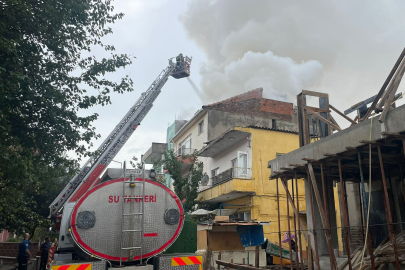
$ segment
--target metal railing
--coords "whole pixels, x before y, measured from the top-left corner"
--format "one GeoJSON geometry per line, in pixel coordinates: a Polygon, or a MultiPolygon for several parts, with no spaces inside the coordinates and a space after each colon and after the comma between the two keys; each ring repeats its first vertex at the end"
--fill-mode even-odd
{"type": "Polygon", "coordinates": [[[191,148],[180,148],[176,150],[176,152],[178,156],[185,155],[190,155],[194,153],[194,152],[198,150],[191,148]]]}
{"type": "Polygon", "coordinates": [[[251,168],[243,167],[233,167],[211,178],[212,186],[218,185],[218,184],[229,181],[230,180],[235,178],[244,179],[251,179],[252,175],[252,173],[251,168]]]}

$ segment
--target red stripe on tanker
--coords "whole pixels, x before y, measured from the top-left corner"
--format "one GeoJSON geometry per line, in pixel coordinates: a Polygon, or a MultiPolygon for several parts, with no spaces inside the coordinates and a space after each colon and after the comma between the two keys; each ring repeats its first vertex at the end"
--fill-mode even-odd
{"type": "MultiPolygon", "coordinates": [[[[102,183],[94,187],[82,196],[74,208],[71,217],[72,236],[76,244],[93,256],[104,259],[120,261],[120,241],[121,231],[123,178],[102,183]]],[[[142,196],[142,184],[136,184],[134,188],[127,185],[124,198],[125,212],[128,216],[124,217],[124,230],[133,229],[140,229],[141,215],[135,215],[141,212],[142,200],[144,204],[144,234],[143,259],[160,253],[171,245],[180,233],[183,223],[183,208],[177,196],[165,186],[153,180],[145,179],[145,196],[142,196]]],[[[140,234],[136,232],[123,232],[123,247],[132,247],[139,243],[140,234]]],[[[134,249],[132,253],[132,260],[140,260],[140,250],[134,249]]],[[[128,261],[129,250],[124,250],[123,255],[123,261],[128,261]]],[[[143,178],[136,178],[135,182],[142,182],[143,178]]]]}
{"type": "Polygon", "coordinates": [[[70,200],[70,202],[72,202],[76,201],[82,197],[91,187],[96,180],[97,180],[99,176],[105,168],[107,166],[103,164],[99,164],[93,171],[89,177],[80,187],[74,194],[70,200]]]}

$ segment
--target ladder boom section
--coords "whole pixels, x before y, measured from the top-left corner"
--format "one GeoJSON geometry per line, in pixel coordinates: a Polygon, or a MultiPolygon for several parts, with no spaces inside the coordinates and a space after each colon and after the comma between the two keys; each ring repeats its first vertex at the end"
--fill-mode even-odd
{"type": "MultiPolygon", "coordinates": [[[[55,216],[56,214],[68,200],[72,201],[76,201],[89,189],[96,183],[98,178],[104,170],[110,163],[142,121],[152,107],[154,102],[160,93],[162,88],[167,81],[170,75],[176,78],[173,74],[180,68],[169,58],[169,64],[158,76],[147,90],[146,92],[142,93],[140,97],[100,146],[96,151],[94,156],[90,158],[80,170],[78,174],[73,177],[67,185],[49,207],[51,216],[55,216]]],[[[189,59],[188,66],[189,67],[191,60],[189,59]]]]}

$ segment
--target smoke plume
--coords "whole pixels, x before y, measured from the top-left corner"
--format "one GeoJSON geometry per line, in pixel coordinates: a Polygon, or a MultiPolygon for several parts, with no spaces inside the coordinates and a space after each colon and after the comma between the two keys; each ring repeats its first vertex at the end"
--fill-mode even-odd
{"type": "Polygon", "coordinates": [[[343,0],[338,2],[317,0],[297,1],[268,1],[256,0],[242,1],[190,0],[186,10],[179,18],[189,38],[195,41],[207,56],[207,62],[200,70],[201,78],[201,90],[210,102],[259,87],[264,87],[264,97],[292,101],[298,93],[303,89],[327,92],[336,97],[338,104],[347,94],[351,97],[369,97],[378,91],[405,44],[405,35],[400,35],[403,31],[405,24],[402,13],[405,3],[398,1],[371,2],[363,0],[355,1],[343,0]]]}

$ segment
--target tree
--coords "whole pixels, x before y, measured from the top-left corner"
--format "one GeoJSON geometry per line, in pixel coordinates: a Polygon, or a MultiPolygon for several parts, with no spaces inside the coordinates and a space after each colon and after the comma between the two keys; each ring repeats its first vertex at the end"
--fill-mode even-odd
{"type": "Polygon", "coordinates": [[[138,161],[140,160],[136,157],[134,155],[131,161],[130,159],[130,164],[133,168],[138,169],[143,169],[143,166],[141,162],[138,161]]]}
{"type": "Polygon", "coordinates": [[[122,13],[114,14],[110,0],[40,0],[7,0],[0,3],[0,184],[0,229],[29,230],[30,224],[38,225],[46,217],[48,204],[63,186],[65,177],[74,174],[81,157],[90,155],[91,139],[99,137],[92,125],[99,115],[79,116],[78,112],[97,105],[106,105],[110,103],[109,93],[132,91],[132,80],[127,76],[115,83],[104,76],[132,63],[132,57],[125,54],[116,54],[114,46],[103,44],[102,38],[113,32],[109,25],[124,17],[122,13]],[[98,59],[91,55],[91,50],[98,47],[104,50],[111,55],[107,58],[98,59]],[[65,154],[71,150],[80,158],[72,160],[65,154]]]}
{"type": "Polygon", "coordinates": [[[199,181],[201,181],[203,174],[203,162],[198,161],[196,152],[190,155],[182,155],[180,159],[174,152],[173,150],[169,150],[164,153],[165,158],[163,162],[165,168],[174,180],[173,183],[175,193],[179,198],[181,202],[186,198],[185,206],[185,210],[188,211],[193,210],[198,201],[196,201],[198,194],[197,190],[198,190],[199,181]],[[187,174],[182,174],[182,167],[185,160],[191,163],[189,170],[187,174]]]}

